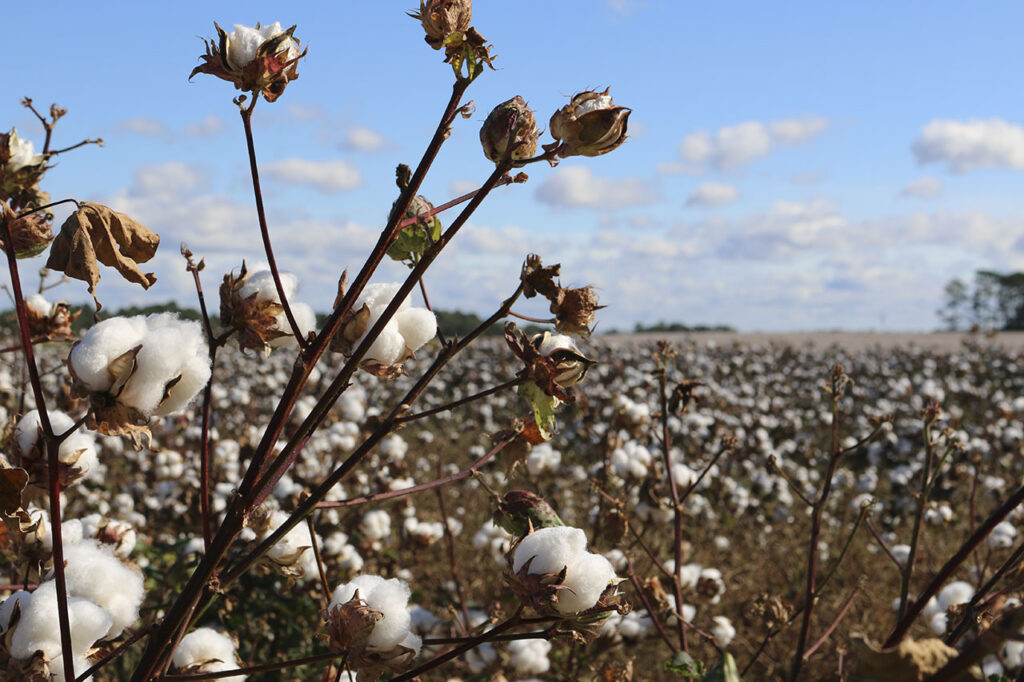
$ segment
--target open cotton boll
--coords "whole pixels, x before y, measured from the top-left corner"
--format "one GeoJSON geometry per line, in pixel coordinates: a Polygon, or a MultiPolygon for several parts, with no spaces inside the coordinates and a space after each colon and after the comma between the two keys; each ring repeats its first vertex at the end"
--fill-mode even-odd
{"type": "Polygon", "coordinates": [[[26,306],[27,307],[38,314],[44,316],[50,315],[52,309],[52,305],[45,297],[38,293],[25,297],[24,301],[26,306]]]}
{"type": "Polygon", "coordinates": [[[150,327],[142,342],[142,347],[136,358],[136,371],[118,398],[120,402],[134,407],[146,415],[165,416],[182,410],[206,383],[210,376],[210,369],[207,343],[201,326],[197,323],[183,321],[170,314],[149,316],[150,327]],[[167,384],[180,376],[179,380],[168,391],[167,384]]]}
{"type": "Polygon", "coordinates": [[[423,308],[409,308],[396,314],[394,320],[398,323],[399,331],[404,339],[406,347],[409,352],[414,352],[432,339],[437,333],[437,322],[435,314],[430,310],[423,308]]]}
{"type": "MultiPolygon", "coordinates": [[[[354,310],[358,310],[364,303],[370,308],[371,312],[378,311],[374,318],[379,319],[379,313],[394,299],[401,287],[401,283],[373,283],[366,285],[354,305],[354,310]]],[[[411,305],[409,295],[399,305],[398,312],[408,309],[411,305]]]]}
{"type": "Polygon", "coordinates": [[[136,346],[140,344],[147,331],[146,319],[140,315],[135,317],[114,317],[100,322],[90,328],[81,340],[73,346],[69,358],[69,363],[76,378],[93,391],[104,391],[110,388],[116,378],[107,370],[111,362],[136,346]]]}
{"type": "MultiPolygon", "coordinates": [[[[393,318],[385,326],[368,350],[365,356],[367,360],[375,361],[383,365],[391,365],[397,363],[405,353],[406,342],[399,329],[398,323],[393,318]]],[[[379,315],[368,324],[372,327],[379,315]]],[[[362,344],[363,336],[356,345],[362,344]]]]}
{"type": "MultiPolygon", "coordinates": [[[[219,672],[234,669],[240,667],[236,655],[234,641],[228,636],[207,627],[200,627],[184,636],[175,651],[172,664],[180,670],[199,663],[210,662],[202,667],[204,672],[219,672]]],[[[245,679],[244,675],[218,679],[238,682],[245,679]]]]}
{"type": "Polygon", "coordinates": [[[593,607],[609,584],[616,576],[614,568],[606,557],[600,554],[584,553],[575,558],[569,567],[563,585],[564,589],[559,591],[556,608],[560,613],[567,614],[577,613],[593,607]]]}
{"type": "Polygon", "coordinates": [[[581,554],[585,553],[587,541],[585,533],[581,529],[567,526],[555,526],[537,530],[523,538],[515,551],[513,565],[513,572],[518,573],[527,561],[532,558],[528,573],[539,575],[559,572],[566,567],[581,554]]]}
{"type": "Polygon", "coordinates": [[[550,668],[550,663],[548,656],[552,646],[549,641],[542,639],[526,639],[524,640],[515,640],[509,643],[508,649],[509,653],[509,664],[514,668],[516,673],[522,675],[546,673],[550,668]]]}
{"type": "MultiPolygon", "coordinates": [[[[11,637],[10,646],[11,657],[24,660],[40,649],[51,660],[61,655],[61,649],[56,589],[54,581],[48,581],[41,584],[32,594],[32,598],[22,611],[21,618],[11,637]]],[[[110,629],[111,616],[105,609],[87,599],[79,597],[69,597],[68,604],[72,652],[81,657],[110,629]]]]}
{"type": "Polygon", "coordinates": [[[86,598],[107,610],[111,617],[109,631],[102,634],[107,637],[116,637],[139,618],[139,609],[144,596],[144,583],[142,575],[121,562],[113,553],[113,549],[90,539],[64,546],[65,578],[69,595],[86,598]]]}
{"type": "Polygon", "coordinates": [[[410,633],[411,617],[407,607],[411,591],[407,583],[395,578],[385,580],[380,576],[368,574],[358,576],[351,581],[341,585],[335,590],[327,612],[350,601],[358,590],[360,599],[368,606],[381,612],[384,617],[377,621],[367,641],[368,650],[388,651],[407,640],[410,633]]]}
{"type": "MultiPolygon", "coordinates": [[[[239,291],[239,295],[244,299],[256,294],[257,300],[262,301],[268,300],[280,303],[280,299],[273,278],[272,272],[268,269],[249,273],[239,291]]],[[[298,279],[294,274],[283,272],[278,274],[286,297],[290,300],[297,290],[298,286],[298,279]]]]}
{"type": "MultiPolygon", "coordinates": [[[[308,336],[309,332],[314,331],[316,327],[316,315],[312,308],[307,304],[299,302],[290,303],[290,307],[297,326],[300,332],[304,338],[308,336]]],[[[270,341],[269,344],[273,347],[278,347],[289,344],[294,343],[295,339],[293,334],[290,333],[286,336],[281,336],[270,341]]],[[[277,317],[279,329],[290,331],[290,327],[288,323],[286,314],[282,312],[277,317]]]]}
{"type": "Polygon", "coordinates": [[[724,616],[716,616],[711,619],[714,624],[711,629],[711,633],[717,645],[721,648],[726,648],[731,642],[736,634],[736,630],[729,619],[724,616]]]}
{"type": "Polygon", "coordinates": [[[956,581],[946,585],[942,588],[937,596],[938,603],[941,612],[946,612],[950,607],[969,602],[974,595],[974,588],[968,583],[964,581],[956,581]]]}

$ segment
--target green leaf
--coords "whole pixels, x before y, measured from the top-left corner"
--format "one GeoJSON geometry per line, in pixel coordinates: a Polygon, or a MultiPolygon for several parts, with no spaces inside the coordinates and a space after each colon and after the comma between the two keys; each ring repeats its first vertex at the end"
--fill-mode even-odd
{"type": "Polygon", "coordinates": [[[533,381],[521,384],[518,390],[519,394],[531,403],[535,421],[541,436],[548,441],[557,428],[554,410],[558,403],[558,399],[544,393],[533,381]]]}
{"type": "Polygon", "coordinates": [[[691,679],[701,679],[704,674],[704,668],[703,664],[684,651],[680,651],[671,658],[665,661],[663,666],[666,671],[674,673],[684,678],[691,679]]]}

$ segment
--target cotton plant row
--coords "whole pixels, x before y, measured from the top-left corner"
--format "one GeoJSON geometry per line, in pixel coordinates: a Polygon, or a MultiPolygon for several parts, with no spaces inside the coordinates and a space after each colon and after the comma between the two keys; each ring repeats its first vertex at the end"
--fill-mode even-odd
{"type": "MultiPolygon", "coordinates": [[[[233,671],[243,661],[231,632],[237,583],[248,576],[303,585],[306,609],[331,574],[346,576],[322,609],[320,627],[342,672],[371,680],[387,669],[416,677],[461,653],[480,662],[493,658],[492,636],[550,622],[551,631],[522,633],[522,640],[541,638],[539,645],[517,644],[509,662],[516,670],[541,672],[551,633],[596,635],[596,621],[627,610],[611,560],[585,551],[585,532],[531,512],[496,506],[515,529],[505,557],[506,599],[519,601],[505,620],[486,630],[490,615],[471,617],[463,603],[463,640],[432,647],[426,661],[415,661],[425,643],[411,630],[409,570],[390,568],[399,577],[385,578],[363,570],[403,542],[426,548],[463,541],[465,506],[450,514],[403,499],[396,521],[373,500],[405,497],[477,476],[503,447],[540,446],[528,466],[536,474],[558,469],[557,449],[541,444],[555,435],[559,409],[575,401],[578,385],[593,365],[572,337],[588,337],[599,306],[593,287],[562,287],[558,269],[531,255],[492,319],[462,339],[445,339],[428,304],[422,276],[492,189],[529,180],[522,167],[574,156],[595,157],[611,152],[625,141],[630,109],[615,104],[608,91],[578,93],[549,119],[552,142],[542,144],[535,114],[518,95],[488,113],[479,133],[483,154],[494,166],[479,190],[439,208],[416,192],[457,119],[473,115],[462,96],[493,62],[491,47],[472,25],[470,0],[431,0],[412,13],[453,72],[452,96],[417,169],[398,166],[399,196],[392,205],[380,241],[359,270],[340,272],[336,304],[319,329],[312,308],[298,300],[299,278],[278,269],[256,169],[252,120],[256,104],[281,98],[307,54],[294,28],[275,23],[219,28],[190,76],[210,75],[233,84],[249,152],[265,264],[241,267],[222,276],[218,330],[201,297],[205,262],[182,245],[181,252],[204,306],[200,322],[169,314],[100,318],[78,339],[70,331],[77,314],[65,303],[22,291],[17,259],[47,252],[46,268],[85,283],[99,313],[109,271],[148,290],[157,279],[145,266],[156,254],[161,238],[133,218],[101,204],[69,198],[54,202],[39,187],[58,152],[50,148],[54,126],[66,112],[55,104],[44,117],[25,99],[47,132],[42,151],[13,129],[0,140],[0,233],[8,263],[28,381],[17,401],[18,418],[3,467],[5,513],[18,548],[31,546],[39,581],[5,600],[10,660],[37,675],[71,679],[87,667],[117,669],[134,680],[157,679],[171,666],[180,673],[233,671]],[[492,412],[483,423],[491,432],[510,425],[495,448],[475,453],[472,467],[424,465],[397,430],[406,423],[473,403],[495,394],[492,404],[515,412],[504,417],[492,412]],[[431,384],[490,324],[507,316],[520,297],[545,299],[556,331],[529,336],[506,326],[510,362],[456,403],[431,384]],[[159,584],[176,573],[179,580],[146,597],[138,570],[115,563],[134,545],[139,530],[149,551],[138,563],[159,584]],[[151,618],[134,655],[123,658],[118,642],[144,607],[151,618]],[[82,524],[110,510],[131,518],[135,528],[108,523],[95,536],[117,548],[101,548],[82,524]],[[396,283],[371,282],[384,256],[409,265],[408,278],[396,283]],[[54,338],[73,343],[61,360],[67,374],[40,370],[54,338]],[[75,210],[53,235],[51,206],[74,202],[75,210]],[[446,229],[436,214],[466,202],[446,229]],[[100,587],[81,578],[102,560],[100,587]],[[571,538],[572,553],[566,554],[544,537],[571,538]],[[168,565],[165,552],[174,547],[186,566],[168,565]],[[232,365],[233,381],[217,382],[218,371],[232,365]],[[423,290],[424,307],[413,303],[416,286],[423,290]],[[496,395],[516,387],[520,401],[496,395]],[[68,521],[71,508],[92,514],[68,521]],[[112,473],[122,489],[104,489],[112,473]],[[123,594],[110,594],[114,582],[123,583],[123,594]],[[199,614],[223,623],[196,623],[199,614]],[[406,395],[382,395],[381,385],[406,395]]],[[[428,447],[442,429],[421,427],[416,444],[428,447]]],[[[282,593],[275,584],[263,597],[265,602],[282,593]]]]}

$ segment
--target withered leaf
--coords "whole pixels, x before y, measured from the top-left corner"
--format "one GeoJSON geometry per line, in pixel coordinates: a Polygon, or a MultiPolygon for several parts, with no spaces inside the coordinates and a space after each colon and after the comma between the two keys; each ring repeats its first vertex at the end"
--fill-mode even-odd
{"type": "Polygon", "coordinates": [[[13,467],[0,469],[0,510],[6,515],[11,515],[22,507],[22,492],[27,484],[29,477],[25,469],[13,467]]]}
{"type": "MultiPolygon", "coordinates": [[[[114,211],[103,205],[91,202],[82,202],[79,207],[64,223],[59,234],[53,241],[46,267],[52,270],[60,271],[69,276],[89,283],[89,291],[96,300],[95,288],[100,279],[98,262],[115,269],[128,281],[137,283],[148,289],[156,280],[154,273],[142,273],[137,264],[149,261],[155,254],[160,241],[159,236],[128,216],[114,211]]],[[[101,305],[96,299],[97,308],[101,305]]]]}
{"type": "MultiPolygon", "coordinates": [[[[862,634],[854,634],[852,638],[854,643],[854,668],[850,678],[852,682],[908,682],[923,681],[938,672],[949,661],[957,656],[959,652],[936,637],[914,641],[907,637],[896,646],[882,650],[862,634]]],[[[976,667],[972,668],[953,678],[958,682],[983,679],[976,667]]]]}

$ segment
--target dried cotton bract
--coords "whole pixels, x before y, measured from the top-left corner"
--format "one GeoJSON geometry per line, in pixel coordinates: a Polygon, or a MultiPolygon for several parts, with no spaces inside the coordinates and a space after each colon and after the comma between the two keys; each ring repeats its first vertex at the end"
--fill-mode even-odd
{"type": "Polygon", "coordinates": [[[170,415],[182,411],[211,377],[208,348],[201,325],[197,322],[183,320],[168,312],[145,317],[114,317],[98,323],[71,349],[68,364],[78,390],[90,398],[89,426],[106,435],[137,435],[148,432],[147,425],[150,418],[170,415]]]}

